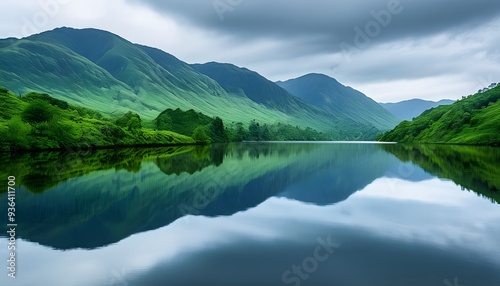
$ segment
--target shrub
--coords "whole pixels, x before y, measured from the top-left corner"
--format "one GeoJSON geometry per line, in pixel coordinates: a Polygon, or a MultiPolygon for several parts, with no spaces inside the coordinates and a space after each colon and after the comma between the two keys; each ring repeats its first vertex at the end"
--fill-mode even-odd
{"type": "Polygon", "coordinates": [[[35,100],[28,105],[22,113],[21,117],[23,121],[28,123],[33,126],[41,123],[50,121],[53,117],[54,110],[52,106],[46,102],[39,100],[35,100]]]}

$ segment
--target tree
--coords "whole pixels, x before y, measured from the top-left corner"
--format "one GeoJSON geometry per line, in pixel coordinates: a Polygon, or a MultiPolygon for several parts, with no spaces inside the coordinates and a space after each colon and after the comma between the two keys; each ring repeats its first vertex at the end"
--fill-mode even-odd
{"type": "Polygon", "coordinates": [[[133,131],[141,129],[142,127],[140,120],[136,117],[133,117],[128,121],[127,126],[127,127],[129,131],[133,131]]]}
{"type": "Polygon", "coordinates": [[[203,126],[198,126],[193,132],[192,138],[198,143],[209,143],[210,141],[210,139],[208,135],[206,134],[205,129],[203,126]]]}
{"type": "Polygon", "coordinates": [[[31,130],[31,126],[23,122],[19,116],[14,116],[6,124],[8,128],[7,132],[5,137],[7,142],[10,146],[10,149],[24,149],[29,147],[29,139],[28,135],[31,130]]]}
{"type": "Polygon", "coordinates": [[[247,132],[244,128],[242,123],[241,122],[237,122],[236,125],[236,129],[235,127],[234,134],[232,140],[238,142],[240,142],[246,139],[247,137],[247,132]]]}
{"type": "Polygon", "coordinates": [[[116,124],[121,127],[126,128],[131,131],[133,130],[140,129],[142,128],[141,119],[139,115],[135,113],[129,111],[124,115],[116,120],[116,124]]]}
{"type": "Polygon", "coordinates": [[[173,122],[172,118],[168,115],[167,111],[165,111],[160,114],[155,121],[156,129],[161,130],[172,130],[173,122]]]}
{"type": "Polygon", "coordinates": [[[53,107],[49,104],[43,101],[39,100],[35,100],[28,105],[22,113],[21,117],[23,121],[28,123],[33,126],[37,125],[44,122],[49,122],[53,117],[53,107]]]}
{"type": "Polygon", "coordinates": [[[260,127],[259,123],[255,122],[255,120],[254,120],[250,123],[249,128],[249,139],[255,141],[259,141],[260,139],[260,127]]]}
{"type": "Polygon", "coordinates": [[[267,125],[265,123],[264,125],[261,129],[260,136],[261,140],[268,141],[272,140],[271,139],[271,136],[270,131],[267,125]]]}
{"type": "Polygon", "coordinates": [[[46,102],[52,105],[60,108],[65,110],[69,108],[69,104],[65,101],[59,100],[54,98],[47,94],[41,93],[31,92],[22,97],[22,101],[29,102],[36,101],[38,100],[46,102]]]}
{"type": "Polygon", "coordinates": [[[211,129],[214,141],[219,142],[225,142],[227,141],[227,137],[225,133],[225,130],[223,122],[220,117],[215,117],[214,121],[212,123],[211,129]]]}

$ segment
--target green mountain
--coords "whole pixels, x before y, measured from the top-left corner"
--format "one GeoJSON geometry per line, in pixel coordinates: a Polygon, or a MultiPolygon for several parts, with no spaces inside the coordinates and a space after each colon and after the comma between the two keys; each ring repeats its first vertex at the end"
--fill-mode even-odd
{"type": "Polygon", "coordinates": [[[214,81],[173,56],[156,49],[134,44],[116,35],[103,31],[92,29],[79,30],[68,28],[60,28],[22,39],[12,39],[0,40],[0,83],[17,94],[35,91],[45,92],[72,103],[95,109],[110,115],[120,115],[130,110],[134,111],[146,119],[152,120],[161,112],[168,108],[188,110],[192,109],[210,116],[219,116],[229,121],[249,122],[254,119],[261,121],[286,121],[291,120],[289,116],[279,111],[267,108],[244,98],[228,94],[214,81]]]}
{"type": "Polygon", "coordinates": [[[304,101],[292,95],[282,88],[271,81],[270,81],[256,72],[230,64],[225,64],[212,62],[204,64],[196,64],[192,65],[194,68],[218,82],[228,93],[238,94],[243,97],[246,97],[257,103],[286,112],[292,112],[293,113],[306,111],[311,112],[323,112],[308,104],[304,101]]]}
{"type": "Polygon", "coordinates": [[[334,79],[323,74],[308,74],[301,77],[283,82],[276,83],[292,94],[315,106],[325,109],[335,114],[340,114],[360,124],[370,124],[381,130],[389,130],[397,125],[400,121],[374,101],[362,93],[350,87],[346,87],[334,79]]]}
{"type": "Polygon", "coordinates": [[[420,99],[413,99],[394,103],[378,103],[383,107],[393,114],[395,116],[404,120],[411,120],[421,114],[426,110],[442,105],[449,105],[455,102],[452,100],[441,100],[437,102],[424,100],[420,99]]]}
{"type": "Polygon", "coordinates": [[[253,122],[270,125],[284,123],[304,129],[309,128],[328,134],[330,138],[339,140],[372,139],[383,130],[387,130],[391,124],[381,124],[371,118],[363,118],[365,113],[346,109],[330,110],[312,105],[305,101],[292,95],[274,83],[254,72],[230,65],[211,63],[203,65],[190,65],[161,50],[132,43],[109,32],[93,29],[58,28],[53,30],[21,39],[12,38],[0,40],[0,84],[19,95],[35,91],[49,94],[70,104],[82,106],[113,116],[121,116],[129,111],[136,113],[151,127],[153,119],[166,109],[194,110],[210,117],[219,117],[229,124],[240,123],[247,127],[253,122]],[[350,114],[357,114],[362,118],[350,114]]]}
{"type": "Polygon", "coordinates": [[[391,131],[379,137],[380,141],[411,142],[437,143],[473,144],[496,145],[500,145],[500,86],[489,90],[465,97],[451,105],[437,107],[426,111],[412,121],[404,121],[391,131]]]}
{"type": "MultiPolygon", "coordinates": [[[[363,120],[358,117],[350,117],[345,111],[324,109],[323,106],[315,106],[292,94],[283,88],[254,71],[229,64],[211,62],[204,64],[194,64],[192,66],[202,73],[217,81],[228,93],[237,94],[241,97],[248,98],[257,103],[267,107],[275,109],[300,119],[300,126],[314,126],[319,130],[333,134],[333,138],[340,139],[352,138],[353,139],[364,140],[372,138],[376,134],[394,127],[396,123],[381,129],[367,120],[363,120]],[[347,129],[349,133],[344,133],[347,129]]],[[[380,109],[383,113],[387,111],[380,109]]],[[[289,123],[296,124],[294,121],[289,123]]]]}

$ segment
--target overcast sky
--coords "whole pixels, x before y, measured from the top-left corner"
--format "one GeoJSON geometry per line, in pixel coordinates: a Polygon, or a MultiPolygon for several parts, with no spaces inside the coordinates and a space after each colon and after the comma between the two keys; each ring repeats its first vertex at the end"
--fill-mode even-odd
{"type": "Polygon", "coordinates": [[[492,82],[500,82],[500,1],[491,0],[251,0],[28,0],[18,1],[3,1],[0,25],[0,38],[25,36],[62,26],[103,29],[117,34],[133,42],[158,47],[189,63],[202,63],[210,61],[228,62],[254,70],[273,81],[291,79],[311,72],[324,73],[363,92],[377,101],[388,102],[417,98],[436,100],[447,98],[456,99],[474,92],[492,82]]]}

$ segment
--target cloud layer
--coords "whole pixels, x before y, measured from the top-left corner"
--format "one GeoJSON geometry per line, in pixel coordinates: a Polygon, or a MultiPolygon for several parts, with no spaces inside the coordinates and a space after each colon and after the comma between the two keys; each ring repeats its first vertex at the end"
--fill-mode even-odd
{"type": "Polygon", "coordinates": [[[11,12],[0,23],[0,37],[19,36],[63,26],[82,28],[91,27],[109,30],[135,42],[159,47],[190,63],[213,61],[230,62],[253,69],[273,80],[284,80],[312,72],[322,72],[358,89],[378,101],[395,101],[417,97],[427,99],[457,98],[474,92],[493,81],[500,81],[500,60],[498,47],[500,43],[500,2],[487,0],[469,1],[443,0],[438,1],[424,0],[358,0],[354,1],[326,0],[291,1],[287,0],[264,1],[260,0],[174,0],[170,1],[150,0],[111,0],[106,2],[95,0],[28,0],[6,3],[6,9],[11,12]]]}

